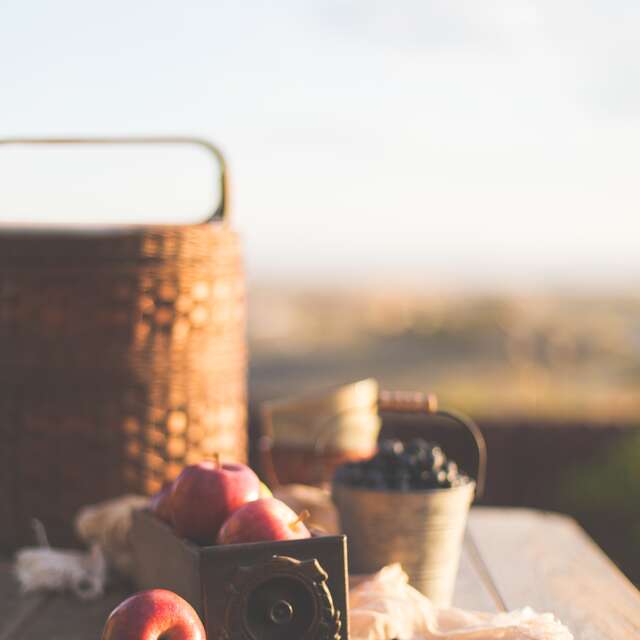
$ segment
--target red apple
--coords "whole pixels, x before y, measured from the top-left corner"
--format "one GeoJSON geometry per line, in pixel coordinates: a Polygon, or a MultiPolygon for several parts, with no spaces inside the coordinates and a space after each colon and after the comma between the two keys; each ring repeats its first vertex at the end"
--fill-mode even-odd
{"type": "Polygon", "coordinates": [[[165,522],[170,524],[172,523],[171,506],[171,495],[173,487],[173,482],[168,482],[156,493],[150,498],[149,505],[149,509],[160,519],[165,522]]]}
{"type": "Polygon", "coordinates": [[[102,640],[206,640],[205,631],[199,617],[190,604],[173,592],[161,589],[156,589],[138,593],[130,597],[113,610],[106,622],[102,635],[102,640]]]}
{"type": "Polygon", "coordinates": [[[303,522],[309,514],[307,510],[299,516],[284,503],[274,498],[265,498],[248,503],[233,513],[220,529],[217,540],[217,544],[231,544],[309,538],[311,534],[303,522]]]}
{"type": "Polygon", "coordinates": [[[220,464],[217,459],[185,467],[174,483],[171,499],[171,508],[174,527],[177,534],[200,544],[213,544],[221,526],[234,511],[246,503],[259,497],[260,481],[254,472],[244,464],[220,464]]]}

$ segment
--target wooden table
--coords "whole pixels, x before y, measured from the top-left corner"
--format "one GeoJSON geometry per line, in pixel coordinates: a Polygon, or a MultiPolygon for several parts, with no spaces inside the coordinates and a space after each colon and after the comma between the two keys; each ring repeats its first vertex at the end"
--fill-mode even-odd
{"type": "MultiPolygon", "coordinates": [[[[628,640],[640,638],[640,594],[573,520],[564,516],[521,509],[473,508],[460,567],[454,603],[463,608],[488,611],[519,608],[528,605],[539,611],[550,611],[569,626],[577,640],[628,640]]],[[[98,640],[104,621],[110,610],[126,596],[124,591],[113,591],[99,601],[84,603],[62,596],[34,595],[26,597],[18,594],[9,563],[0,564],[0,640],[98,640]]]]}

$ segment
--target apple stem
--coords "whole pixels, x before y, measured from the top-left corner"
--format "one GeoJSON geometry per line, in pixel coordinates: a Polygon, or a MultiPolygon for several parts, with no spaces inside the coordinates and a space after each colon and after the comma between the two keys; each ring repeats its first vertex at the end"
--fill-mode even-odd
{"type": "Polygon", "coordinates": [[[217,468],[219,468],[221,466],[220,459],[220,454],[216,452],[216,453],[213,454],[213,461],[216,467],[217,468]]]}
{"type": "Polygon", "coordinates": [[[293,522],[289,525],[292,530],[298,525],[298,524],[303,523],[310,517],[310,513],[308,509],[304,509],[293,522]]]}

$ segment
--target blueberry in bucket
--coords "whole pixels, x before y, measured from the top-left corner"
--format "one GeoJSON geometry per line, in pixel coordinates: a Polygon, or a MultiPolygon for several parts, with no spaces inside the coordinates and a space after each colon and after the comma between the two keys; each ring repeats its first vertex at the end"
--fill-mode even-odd
{"type": "Polygon", "coordinates": [[[455,462],[448,459],[439,445],[419,438],[404,444],[399,440],[389,439],[381,441],[376,455],[369,459],[358,462],[350,462],[337,468],[334,478],[335,482],[349,486],[381,490],[412,491],[457,487],[469,482],[469,478],[460,470],[455,462]]]}

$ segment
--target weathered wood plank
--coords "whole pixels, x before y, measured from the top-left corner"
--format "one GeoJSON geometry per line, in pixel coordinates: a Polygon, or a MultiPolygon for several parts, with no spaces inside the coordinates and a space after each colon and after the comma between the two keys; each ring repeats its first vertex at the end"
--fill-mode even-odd
{"type": "Polygon", "coordinates": [[[25,596],[20,593],[9,562],[0,562],[0,640],[93,640],[98,638],[108,613],[128,594],[122,587],[109,592],[106,597],[94,602],[83,602],[69,596],[55,596],[47,594],[34,594],[25,596]]]}
{"type": "Polygon", "coordinates": [[[469,528],[496,585],[510,610],[528,605],[539,611],[551,611],[571,629],[576,638],[582,640],[628,640],[640,638],[640,594],[577,524],[566,516],[521,509],[501,509],[477,508],[472,511],[469,528]]]}
{"type": "Polygon", "coordinates": [[[21,627],[19,632],[11,640],[53,640],[98,640],[107,617],[111,610],[128,595],[124,592],[116,590],[109,592],[105,597],[98,600],[85,602],[66,596],[58,596],[50,598],[44,607],[35,614],[21,627]]]}
{"type": "Polygon", "coordinates": [[[460,608],[479,611],[496,611],[496,605],[491,595],[490,589],[486,583],[477,566],[470,550],[470,542],[467,535],[463,546],[453,599],[453,605],[460,608]]]}
{"type": "Polygon", "coordinates": [[[18,585],[12,573],[11,564],[7,562],[0,562],[0,640],[11,640],[20,636],[16,635],[23,624],[39,611],[46,603],[47,597],[42,595],[34,595],[24,596],[19,593],[18,585]]]}

